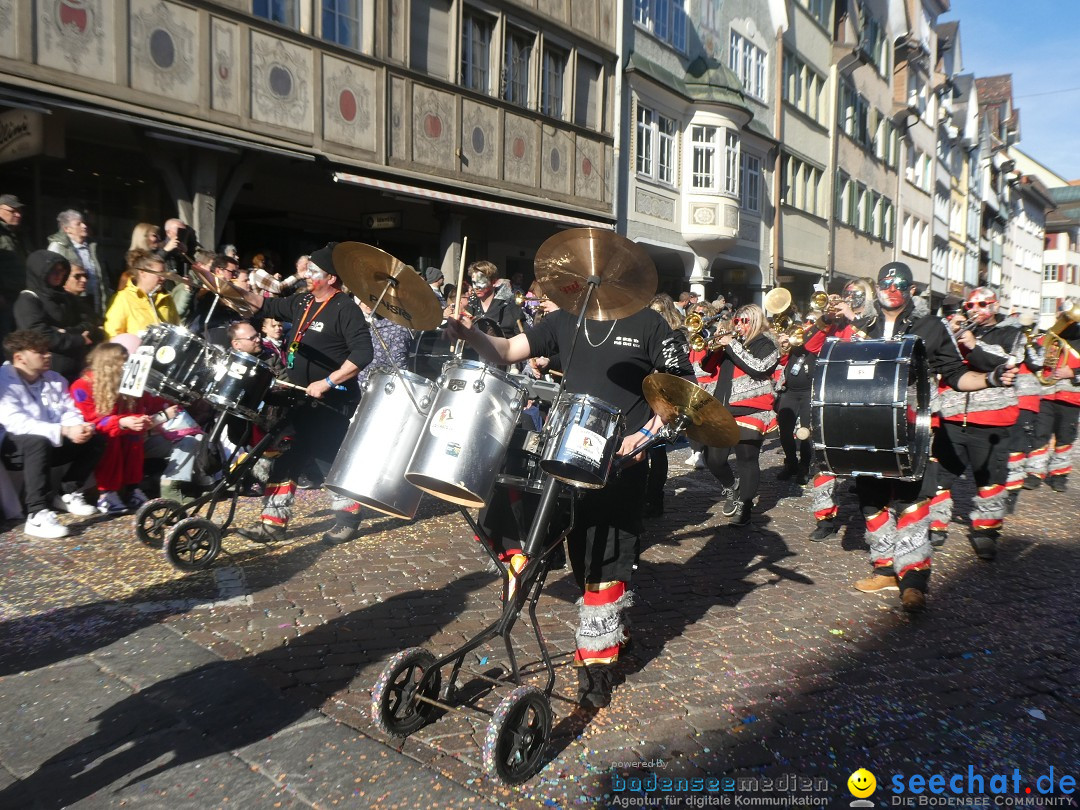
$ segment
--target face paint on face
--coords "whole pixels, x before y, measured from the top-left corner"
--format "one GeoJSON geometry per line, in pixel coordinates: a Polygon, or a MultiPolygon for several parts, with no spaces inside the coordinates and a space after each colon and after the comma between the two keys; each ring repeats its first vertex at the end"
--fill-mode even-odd
{"type": "Polygon", "coordinates": [[[478,294],[481,294],[491,287],[491,282],[484,273],[477,272],[471,275],[470,278],[472,285],[478,294]]]}
{"type": "Polygon", "coordinates": [[[878,282],[878,299],[884,309],[891,310],[903,309],[910,301],[912,281],[910,271],[903,263],[894,263],[884,267],[879,275],[878,282]]]}
{"type": "Polygon", "coordinates": [[[858,312],[866,305],[866,298],[865,291],[860,288],[846,288],[844,294],[845,299],[847,299],[852,310],[858,312]]]}
{"type": "Polygon", "coordinates": [[[984,324],[992,320],[998,311],[998,302],[994,295],[988,293],[984,290],[976,290],[969,295],[968,299],[963,305],[963,314],[977,324],[984,324]]]}

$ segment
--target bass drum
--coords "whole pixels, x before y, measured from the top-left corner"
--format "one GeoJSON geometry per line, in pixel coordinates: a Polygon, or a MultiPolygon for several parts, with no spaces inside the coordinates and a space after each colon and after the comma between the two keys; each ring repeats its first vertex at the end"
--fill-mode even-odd
{"type": "Polygon", "coordinates": [[[910,481],[922,479],[930,452],[930,377],[924,345],[918,336],[906,335],[897,340],[840,341],[834,338],[827,339],[817,361],[811,399],[814,448],[825,467],[835,475],[852,476],[861,475],[910,481]]]}

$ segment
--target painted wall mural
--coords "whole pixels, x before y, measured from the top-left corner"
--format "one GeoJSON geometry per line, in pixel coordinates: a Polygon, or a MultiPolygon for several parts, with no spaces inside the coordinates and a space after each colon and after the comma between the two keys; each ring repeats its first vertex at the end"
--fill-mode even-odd
{"type": "Polygon", "coordinates": [[[454,152],[454,98],[451,94],[420,86],[415,84],[413,91],[412,159],[420,163],[447,170],[456,170],[458,161],[454,152]]]}
{"type": "Polygon", "coordinates": [[[355,65],[324,54],[323,61],[323,137],[340,144],[373,152],[376,148],[375,106],[376,102],[376,72],[369,68],[355,65]]]}
{"type": "Polygon", "coordinates": [[[462,159],[461,168],[463,173],[493,179],[498,178],[498,113],[496,109],[465,99],[462,104],[462,128],[461,139],[462,159]]]}
{"type": "Polygon", "coordinates": [[[18,47],[17,28],[15,24],[15,0],[0,0],[0,57],[16,58],[18,47]]]}
{"type": "Polygon", "coordinates": [[[240,35],[239,26],[214,17],[211,24],[211,105],[213,109],[238,115],[241,113],[239,55],[240,35]]]}
{"type": "Polygon", "coordinates": [[[257,121],[309,132],[313,129],[312,93],[312,50],[256,32],[251,32],[251,117],[257,121]]]}
{"type": "Polygon", "coordinates": [[[198,102],[201,83],[198,79],[195,52],[198,13],[194,10],[159,0],[132,0],[130,22],[131,68],[131,85],[134,89],[157,94],[194,104],[198,102]]]}
{"type": "Polygon", "coordinates": [[[537,152],[539,140],[539,123],[509,113],[505,115],[504,130],[504,180],[527,186],[536,186],[538,181],[537,174],[537,152]]]}
{"type": "Polygon", "coordinates": [[[44,0],[37,5],[37,34],[38,64],[60,70],[111,83],[116,83],[115,38],[114,33],[115,25],[113,4],[104,0],[44,0]]]}

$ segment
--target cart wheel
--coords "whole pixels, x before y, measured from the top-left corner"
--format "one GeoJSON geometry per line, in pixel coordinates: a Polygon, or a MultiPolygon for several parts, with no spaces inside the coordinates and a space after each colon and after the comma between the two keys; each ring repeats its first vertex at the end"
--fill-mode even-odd
{"type": "Polygon", "coordinates": [[[169,531],[165,544],[165,556],[174,567],[182,571],[195,571],[209,567],[217,556],[221,548],[221,536],[219,526],[205,518],[193,517],[181,520],[169,531]]]}
{"type": "MultiPolygon", "coordinates": [[[[401,651],[390,660],[377,681],[372,692],[371,709],[372,720],[378,727],[391,736],[405,737],[427,724],[436,707],[431,704],[417,700],[420,684],[425,674],[436,660],[433,654],[422,648],[414,647],[401,651]]],[[[436,669],[422,694],[431,699],[436,699],[440,690],[441,674],[436,669]]]]}
{"type": "Polygon", "coordinates": [[[137,538],[143,543],[148,546],[159,548],[163,545],[166,534],[169,528],[184,517],[184,507],[179,502],[169,499],[160,498],[148,501],[138,508],[135,515],[135,529],[137,538]]]}
{"type": "Polygon", "coordinates": [[[510,785],[522,783],[539,771],[551,733],[552,715],[548,698],[544,692],[532,686],[522,686],[516,688],[502,700],[489,722],[482,750],[484,769],[505,783],[510,785]]]}

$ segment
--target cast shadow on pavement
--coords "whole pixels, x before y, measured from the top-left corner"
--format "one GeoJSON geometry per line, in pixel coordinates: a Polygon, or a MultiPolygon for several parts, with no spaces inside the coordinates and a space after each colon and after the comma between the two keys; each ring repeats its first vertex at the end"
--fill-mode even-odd
{"type": "Polygon", "coordinates": [[[21,806],[56,808],[68,806],[94,795],[108,805],[110,784],[120,790],[187,763],[253,745],[311,716],[331,695],[347,688],[361,666],[384,657],[386,640],[397,650],[426,643],[466,607],[470,593],[490,584],[492,575],[478,572],[467,575],[438,590],[410,590],[327,622],[282,645],[239,660],[216,661],[159,681],[114,703],[97,716],[95,733],[72,743],[41,764],[30,776],[0,791],[0,807],[21,806]],[[339,654],[343,645],[355,647],[356,666],[340,667],[322,663],[328,672],[341,674],[318,682],[314,687],[280,691],[250,677],[264,668],[275,672],[285,650],[318,648],[325,655],[339,654]],[[388,639],[385,627],[404,612],[416,617],[415,621],[394,624],[393,637],[388,639]]]}

